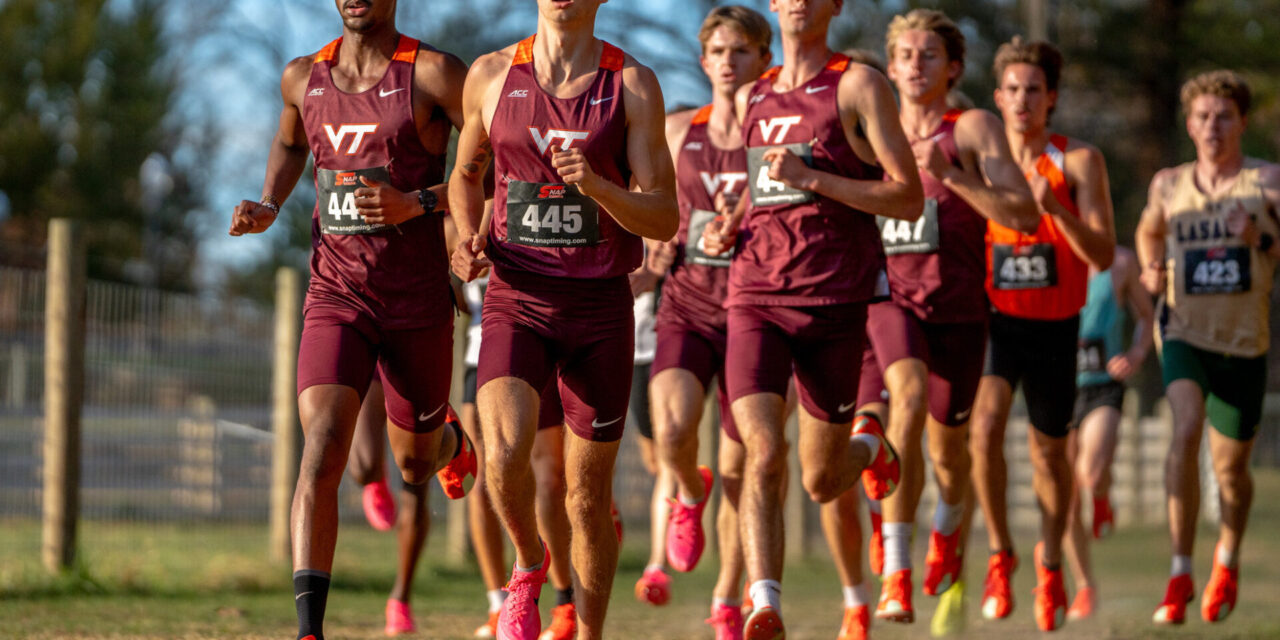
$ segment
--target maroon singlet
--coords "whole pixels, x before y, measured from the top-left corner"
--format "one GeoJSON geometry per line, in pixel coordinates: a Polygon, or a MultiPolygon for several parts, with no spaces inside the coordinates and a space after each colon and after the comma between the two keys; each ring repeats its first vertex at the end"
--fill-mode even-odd
{"type": "Polygon", "coordinates": [[[536,81],[533,60],[533,35],[519,43],[494,113],[489,134],[494,151],[496,186],[488,249],[499,278],[504,270],[518,270],[545,276],[598,279],[624,276],[640,265],[644,250],[640,238],[622,228],[609,214],[571,185],[564,185],[550,162],[554,148],[582,148],[595,173],[625,188],[629,184],[622,72],[626,54],[604,42],[599,69],[589,89],[576,97],[561,99],[547,94],[536,81]]]}
{"type": "Polygon", "coordinates": [[[775,92],[772,86],[781,68],[775,67],[764,74],[751,89],[743,127],[747,150],[749,187],[752,202],[741,231],[742,239],[730,270],[728,306],[742,305],[813,306],[863,302],[874,298],[885,263],[873,216],[817,194],[794,189],[768,179],[768,166],[759,160],[764,151],[781,146],[789,148],[817,170],[855,179],[879,179],[882,171],[863,162],[850,146],[843,129],[837,102],[838,84],[850,60],[838,52],[814,78],[786,93],[775,92]]]}
{"type": "Polygon", "coordinates": [[[723,304],[728,288],[728,273],[732,255],[708,256],[701,248],[702,230],[715,216],[714,196],[722,191],[738,193],[745,189],[747,176],[746,158],[743,149],[726,150],[713,146],[707,131],[712,106],[706,105],[695,115],[681,144],[676,165],[677,193],[680,211],[680,221],[676,236],[677,254],[670,274],[663,283],[659,321],[668,318],[708,325],[720,332],[726,331],[726,315],[723,304]]]}
{"type": "MultiPolygon", "coordinates": [[[[892,300],[922,320],[939,323],[983,322],[987,318],[988,308],[984,283],[986,274],[985,251],[986,220],[965,201],[924,170],[920,174],[925,197],[923,216],[914,222],[877,217],[885,252],[892,300]]],[[[951,165],[960,166],[959,154],[954,137],[955,124],[964,111],[952,110],[945,115],[941,124],[931,136],[951,165]]]]}
{"type": "Polygon", "coordinates": [[[366,224],[354,207],[354,192],[362,175],[380,180],[404,193],[443,182],[444,157],[425,150],[415,125],[411,96],[414,65],[420,42],[403,35],[382,79],[376,85],[358,94],[343,93],[334,85],[330,73],[343,39],[328,44],[315,57],[302,110],[304,127],[314,160],[317,204],[313,214],[311,276],[307,305],[335,303],[365,312],[386,330],[433,327],[450,321],[451,297],[441,215],[422,215],[396,226],[366,224]]]}

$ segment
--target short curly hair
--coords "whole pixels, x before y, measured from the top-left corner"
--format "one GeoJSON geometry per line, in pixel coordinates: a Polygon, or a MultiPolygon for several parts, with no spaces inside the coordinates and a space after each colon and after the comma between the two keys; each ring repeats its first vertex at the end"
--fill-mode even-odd
{"type": "Polygon", "coordinates": [[[1015,64],[1029,64],[1040,68],[1044,74],[1048,91],[1057,91],[1063,64],[1063,57],[1059,50],[1050,43],[1043,41],[1026,42],[1019,36],[1015,36],[1012,40],[1001,45],[998,49],[993,62],[993,71],[998,84],[1001,80],[1006,67],[1015,64]]]}
{"type": "Polygon", "coordinates": [[[1247,115],[1251,107],[1252,93],[1247,81],[1237,73],[1226,69],[1205,72],[1192,77],[1183,84],[1180,95],[1183,112],[1189,114],[1194,99],[1202,95],[1211,95],[1232,100],[1236,105],[1241,116],[1247,115]]]}

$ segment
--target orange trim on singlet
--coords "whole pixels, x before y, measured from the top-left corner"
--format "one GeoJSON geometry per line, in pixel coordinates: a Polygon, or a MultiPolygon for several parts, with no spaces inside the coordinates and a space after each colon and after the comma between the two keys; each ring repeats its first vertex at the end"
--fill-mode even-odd
{"type": "Polygon", "coordinates": [[[326,62],[334,60],[343,38],[339,38],[334,40],[328,44],[317,53],[315,58],[315,62],[326,62]]]}
{"type": "Polygon", "coordinates": [[[836,52],[826,66],[827,69],[839,72],[843,72],[847,69],[851,59],[845,54],[836,52]]]}
{"type": "Polygon", "coordinates": [[[536,37],[536,33],[523,40],[518,43],[516,52],[512,60],[512,66],[530,63],[533,61],[533,45],[536,37]]]}
{"type": "Polygon", "coordinates": [[[391,60],[396,61],[414,63],[419,49],[419,41],[402,34],[396,51],[391,60]]]}
{"type": "Polygon", "coordinates": [[[763,80],[775,81],[779,77],[782,67],[780,66],[775,66],[765,71],[760,77],[763,80]]]}
{"type": "MultiPolygon", "coordinates": [[[[1037,160],[1035,168],[1037,172],[1047,180],[1056,199],[1073,214],[1079,216],[1079,211],[1071,196],[1070,186],[1065,175],[1065,166],[1059,166],[1048,152],[1042,154],[1037,160]]],[[[1057,152],[1065,164],[1065,156],[1068,145],[1068,139],[1064,136],[1054,133],[1050,138],[1049,143],[1057,152]]]]}
{"type": "Polygon", "coordinates": [[[708,123],[710,119],[712,111],[712,105],[708,104],[699,109],[694,115],[691,121],[691,125],[700,125],[708,123]]]}
{"type": "Polygon", "coordinates": [[[955,124],[965,112],[963,109],[956,108],[958,109],[952,109],[946,112],[943,117],[943,122],[955,124]]]}
{"type": "Polygon", "coordinates": [[[625,53],[617,47],[607,42],[603,42],[603,49],[600,64],[600,68],[612,71],[622,71],[625,61],[625,53]]]}

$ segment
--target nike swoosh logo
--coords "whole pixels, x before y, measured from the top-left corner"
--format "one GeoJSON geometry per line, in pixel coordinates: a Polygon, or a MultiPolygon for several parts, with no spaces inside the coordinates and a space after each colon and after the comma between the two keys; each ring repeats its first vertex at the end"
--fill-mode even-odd
{"type": "Polygon", "coordinates": [[[592,106],[598,105],[598,104],[612,100],[615,96],[611,96],[606,98],[598,99],[591,98],[589,101],[592,106]]]}
{"type": "Polygon", "coordinates": [[[829,88],[829,85],[826,85],[818,87],[805,87],[805,94],[814,94],[825,90],[829,88]]]}
{"type": "Polygon", "coordinates": [[[438,413],[444,408],[447,403],[442,403],[437,409],[429,414],[423,413],[418,416],[418,420],[421,422],[425,422],[438,413]]]}
{"type": "Polygon", "coordinates": [[[843,404],[839,405],[837,413],[843,413],[848,411],[854,408],[856,404],[856,401],[847,404],[843,404]]]}
{"type": "Polygon", "coordinates": [[[379,97],[386,97],[393,94],[401,91],[405,91],[407,89],[402,87],[397,89],[389,90],[379,90],[379,97]]]}
{"type": "Polygon", "coordinates": [[[956,419],[959,420],[965,420],[971,413],[971,408],[957,414],[956,419]]]}
{"type": "Polygon", "coordinates": [[[592,428],[598,429],[606,427],[618,422],[623,419],[621,415],[620,417],[610,421],[604,423],[600,423],[597,418],[592,420],[592,428]]]}
{"type": "Polygon", "coordinates": [[[295,600],[298,600],[305,596],[309,595],[313,593],[312,591],[308,591],[301,594],[299,594],[295,596],[295,600]]]}

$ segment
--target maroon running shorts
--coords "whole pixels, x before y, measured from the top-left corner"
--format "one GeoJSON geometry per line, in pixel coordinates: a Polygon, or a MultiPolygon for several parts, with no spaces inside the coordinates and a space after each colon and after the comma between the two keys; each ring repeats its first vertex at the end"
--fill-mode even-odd
{"type": "Polygon", "coordinates": [[[608,443],[621,438],[625,424],[633,367],[634,332],[633,302],[627,277],[595,280],[552,277],[498,268],[492,273],[485,297],[482,319],[482,337],[477,374],[478,389],[496,378],[515,377],[527,382],[534,390],[542,390],[553,380],[563,406],[565,423],[579,438],[608,443]]]}
{"type": "Polygon", "coordinates": [[[794,371],[800,403],[811,416],[832,423],[850,423],[856,407],[860,368],[851,364],[861,362],[866,338],[865,330],[867,303],[862,302],[825,306],[795,307],[752,305],[735,305],[728,310],[728,352],[726,362],[730,401],[756,393],[772,393],[785,398],[788,380],[794,371]]]}
{"type": "Polygon", "coordinates": [[[650,379],[665,369],[677,368],[689,371],[699,380],[704,391],[709,391],[711,379],[717,377],[717,396],[721,419],[721,428],[727,437],[738,443],[742,442],[732,416],[728,400],[725,371],[725,363],[727,336],[722,332],[713,332],[681,321],[665,321],[660,318],[656,330],[656,349],[650,372],[650,379]]]}
{"type": "Polygon", "coordinates": [[[538,430],[559,427],[564,424],[564,411],[561,402],[557,383],[554,379],[549,379],[540,396],[539,405],[538,430]]]}
{"type": "Polygon", "coordinates": [[[861,364],[861,372],[859,380],[857,404],[859,408],[871,404],[888,402],[888,393],[885,387],[883,376],[871,344],[868,342],[864,348],[861,364]]]}
{"type": "Polygon", "coordinates": [[[386,412],[389,420],[398,427],[419,434],[432,432],[444,422],[451,380],[453,330],[451,322],[438,326],[418,329],[384,330],[366,313],[338,304],[311,302],[306,308],[297,364],[297,390],[299,394],[309,387],[322,384],[334,384],[352,387],[363,397],[376,371],[384,387],[386,412]]]}
{"type": "Polygon", "coordinates": [[[874,303],[868,310],[867,333],[882,372],[898,360],[913,358],[923,361],[929,371],[927,385],[929,414],[940,423],[949,426],[960,426],[968,421],[983,369],[988,325],[984,322],[964,323],[933,323],[923,321],[893,302],[874,303]]]}

